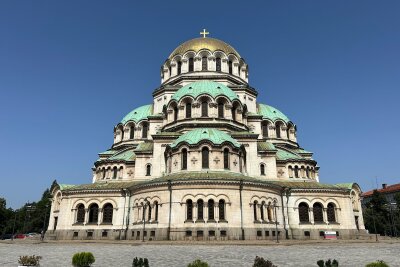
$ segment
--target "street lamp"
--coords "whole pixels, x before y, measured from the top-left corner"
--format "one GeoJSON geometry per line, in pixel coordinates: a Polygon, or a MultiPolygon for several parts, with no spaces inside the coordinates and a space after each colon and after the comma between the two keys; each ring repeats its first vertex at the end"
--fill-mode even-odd
{"type": "Polygon", "coordinates": [[[276,234],[276,242],[279,243],[279,236],[278,227],[277,212],[277,205],[276,200],[273,201],[274,207],[275,218],[276,234]]]}

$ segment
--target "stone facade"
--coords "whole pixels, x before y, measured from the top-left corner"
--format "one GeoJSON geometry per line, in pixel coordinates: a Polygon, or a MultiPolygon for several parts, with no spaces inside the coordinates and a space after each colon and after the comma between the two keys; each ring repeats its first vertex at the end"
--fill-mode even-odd
{"type": "Polygon", "coordinates": [[[312,157],[312,153],[301,148],[296,137],[297,126],[276,108],[256,102],[258,92],[248,84],[248,65],[234,48],[219,40],[211,38],[197,38],[181,44],[170,56],[161,69],[162,85],[153,92],[153,104],[137,108],[125,116],[114,128],[114,144],[110,149],[99,154],[99,159],[94,163],[92,184],[74,185],[59,184],[52,188],[53,202],[47,236],[59,239],[130,239],[163,240],[228,240],[284,238],[297,239],[322,239],[324,231],[336,231],[338,238],[355,238],[365,232],[359,198],[361,191],[357,184],[329,185],[319,183],[319,167],[312,157]]]}

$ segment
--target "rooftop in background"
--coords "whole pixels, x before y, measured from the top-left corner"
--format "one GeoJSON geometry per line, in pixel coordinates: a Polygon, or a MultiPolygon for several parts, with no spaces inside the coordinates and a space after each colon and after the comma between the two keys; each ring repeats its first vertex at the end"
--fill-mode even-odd
{"type": "MultiPolygon", "coordinates": [[[[377,190],[379,192],[385,194],[391,193],[400,192],[400,183],[392,185],[388,186],[386,185],[388,184],[382,184],[382,188],[377,190]]],[[[368,197],[372,196],[373,193],[376,189],[372,190],[371,190],[362,194],[363,197],[368,197]]]]}

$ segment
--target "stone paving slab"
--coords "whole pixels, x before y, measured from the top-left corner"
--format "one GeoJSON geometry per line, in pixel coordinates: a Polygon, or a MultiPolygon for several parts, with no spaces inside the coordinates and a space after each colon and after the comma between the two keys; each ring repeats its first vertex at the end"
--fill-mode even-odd
{"type": "Polygon", "coordinates": [[[400,242],[391,243],[387,242],[373,243],[316,243],[288,245],[276,245],[272,243],[268,245],[198,245],[170,244],[162,245],[146,243],[138,243],[58,242],[0,242],[0,266],[18,266],[17,261],[20,255],[42,255],[41,267],[58,267],[71,266],[72,255],[77,252],[88,251],[92,252],[97,260],[93,267],[106,267],[110,266],[117,267],[130,267],[134,257],[148,257],[151,267],[186,267],[188,263],[198,258],[208,262],[211,267],[221,266],[226,267],[251,267],[256,255],[261,256],[272,261],[275,265],[282,267],[286,266],[307,267],[317,266],[316,260],[332,258],[339,259],[340,267],[358,267],[379,259],[386,261],[392,267],[400,267],[400,242]]]}

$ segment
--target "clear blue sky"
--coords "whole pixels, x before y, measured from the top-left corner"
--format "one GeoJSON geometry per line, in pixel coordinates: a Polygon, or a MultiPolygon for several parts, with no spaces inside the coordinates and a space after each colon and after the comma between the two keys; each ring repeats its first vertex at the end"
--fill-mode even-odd
{"type": "Polygon", "coordinates": [[[133,108],[152,102],[151,93],[160,83],[160,66],[172,50],[182,42],[195,37],[205,27],[211,32],[210,36],[226,41],[236,48],[250,66],[250,84],[259,90],[259,101],[277,107],[298,125],[298,140],[304,148],[312,151],[321,168],[320,175],[323,183],[358,182],[365,191],[375,186],[375,176],[379,184],[400,182],[399,102],[400,70],[400,1],[256,1],[127,1],[0,1],[0,180],[0,196],[5,197],[9,206],[16,208],[28,201],[37,200],[54,179],[62,183],[75,184],[91,182],[91,168],[99,153],[112,145],[114,125],[133,108]]]}

